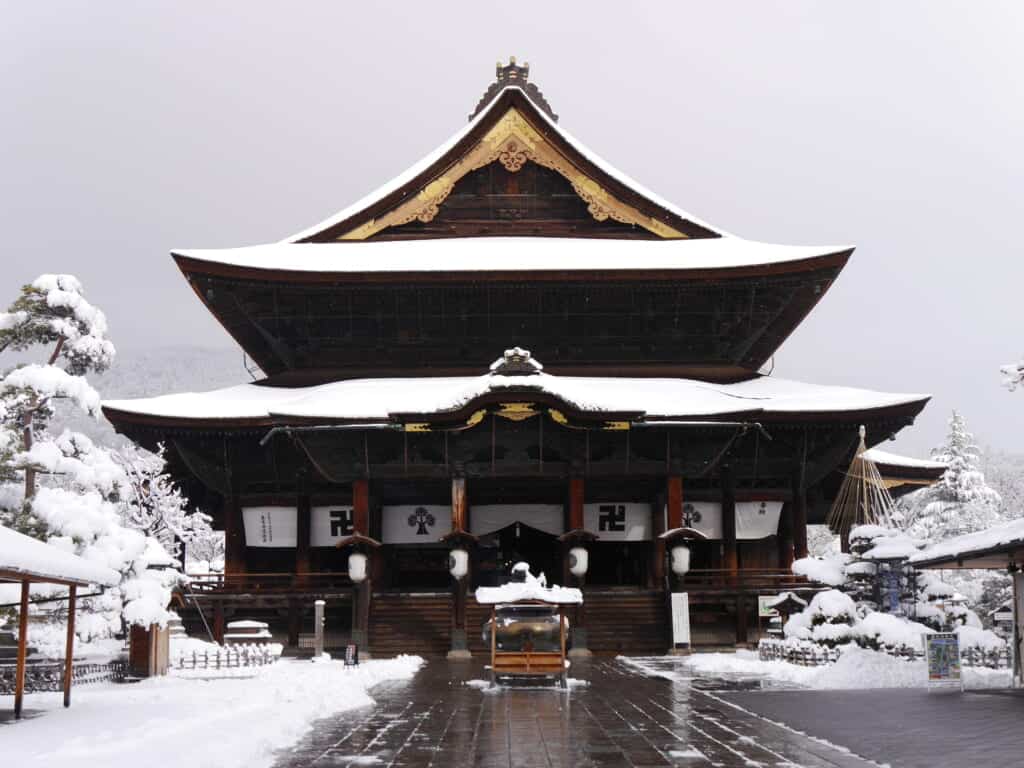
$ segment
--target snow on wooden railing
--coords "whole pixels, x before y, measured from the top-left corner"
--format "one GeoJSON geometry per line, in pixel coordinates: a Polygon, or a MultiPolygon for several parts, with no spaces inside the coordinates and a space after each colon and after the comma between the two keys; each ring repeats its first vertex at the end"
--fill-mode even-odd
{"type": "MultiPolygon", "coordinates": [[[[64,661],[57,662],[31,662],[26,665],[25,691],[29,693],[42,692],[58,692],[63,690],[64,661]]],[[[127,670],[127,663],[121,659],[104,663],[82,662],[73,662],[72,679],[74,685],[104,682],[124,682],[127,670]]],[[[14,694],[16,666],[12,664],[0,664],[0,694],[14,694]]]]}
{"type": "MultiPolygon", "coordinates": [[[[807,641],[795,640],[761,639],[758,645],[759,659],[763,661],[783,661],[802,666],[820,666],[838,661],[844,647],[827,648],[807,641]]],[[[966,667],[981,667],[995,669],[1009,669],[1013,667],[1012,655],[1009,645],[1001,648],[988,650],[975,647],[961,648],[961,666],[966,667]]],[[[910,649],[905,647],[895,648],[882,645],[877,651],[910,661],[924,659],[923,651],[910,649]]]]}
{"type": "Polygon", "coordinates": [[[278,659],[279,654],[265,645],[257,644],[245,644],[221,647],[212,652],[208,650],[187,652],[179,654],[174,664],[175,669],[186,670],[216,670],[264,666],[272,664],[278,659]]]}

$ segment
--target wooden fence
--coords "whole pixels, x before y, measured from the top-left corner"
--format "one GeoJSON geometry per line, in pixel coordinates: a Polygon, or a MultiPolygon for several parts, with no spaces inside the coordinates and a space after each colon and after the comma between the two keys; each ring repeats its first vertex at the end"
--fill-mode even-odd
{"type": "Polygon", "coordinates": [[[180,654],[174,662],[174,667],[183,670],[215,670],[264,666],[272,664],[277,660],[278,655],[265,646],[252,644],[250,645],[236,645],[220,648],[214,652],[205,651],[180,654]]]}

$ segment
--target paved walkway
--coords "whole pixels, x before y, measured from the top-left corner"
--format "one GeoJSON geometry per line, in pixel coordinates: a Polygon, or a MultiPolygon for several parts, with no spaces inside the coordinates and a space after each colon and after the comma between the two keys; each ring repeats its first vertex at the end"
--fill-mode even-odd
{"type": "MultiPolygon", "coordinates": [[[[433,659],[410,681],[384,684],[372,689],[378,706],[347,712],[318,722],[305,740],[279,756],[278,768],[374,765],[403,766],[499,766],[503,768],[570,766],[713,766],[754,768],[760,766],[864,768],[868,763],[845,752],[823,745],[733,706],[691,681],[673,681],[645,676],[618,661],[603,659],[573,666],[573,676],[590,682],[565,692],[549,687],[526,687],[485,690],[465,683],[486,677],[481,663],[454,664],[433,659]]],[[[715,688],[713,681],[698,681],[715,688]]]]}

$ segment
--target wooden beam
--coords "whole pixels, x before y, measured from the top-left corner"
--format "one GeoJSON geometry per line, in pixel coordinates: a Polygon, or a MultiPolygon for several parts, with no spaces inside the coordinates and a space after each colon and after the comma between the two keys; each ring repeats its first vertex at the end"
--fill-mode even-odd
{"type": "Polygon", "coordinates": [[[16,665],[14,714],[16,719],[20,719],[22,710],[24,693],[26,666],[28,617],[29,605],[29,588],[31,583],[27,580],[22,580],[21,585],[19,613],[18,643],[16,665]]]}
{"type": "Polygon", "coordinates": [[[794,557],[793,524],[793,504],[790,500],[783,504],[781,511],[778,532],[778,567],[788,571],[791,567],[794,557]]]}
{"type": "Polygon", "coordinates": [[[73,663],[76,609],[77,587],[73,585],[69,587],[68,604],[68,618],[66,642],[63,687],[64,698],[63,703],[64,707],[70,707],[71,688],[73,675],[73,663]]]}

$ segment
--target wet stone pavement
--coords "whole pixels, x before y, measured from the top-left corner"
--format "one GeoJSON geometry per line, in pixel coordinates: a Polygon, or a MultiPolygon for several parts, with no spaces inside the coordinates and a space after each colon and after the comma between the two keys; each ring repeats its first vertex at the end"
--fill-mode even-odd
{"type": "Polygon", "coordinates": [[[863,767],[870,764],[850,754],[817,742],[731,705],[711,689],[731,687],[726,682],[704,679],[672,681],[642,674],[623,662],[605,658],[573,665],[572,677],[587,682],[563,691],[551,686],[500,687],[488,690],[479,687],[486,674],[481,662],[453,663],[434,658],[412,680],[378,685],[371,692],[378,705],[346,712],[317,722],[303,741],[279,754],[275,768],[377,765],[386,766],[469,766],[515,768],[530,766],[705,766],[863,767]]]}

